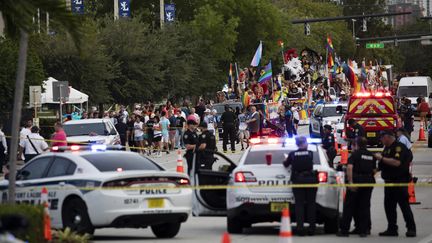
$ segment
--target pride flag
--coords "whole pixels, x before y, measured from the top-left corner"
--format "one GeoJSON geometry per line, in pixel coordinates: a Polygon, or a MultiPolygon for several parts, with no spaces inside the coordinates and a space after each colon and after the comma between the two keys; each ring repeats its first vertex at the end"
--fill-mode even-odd
{"type": "Polygon", "coordinates": [[[354,92],[360,92],[361,88],[361,87],[358,83],[358,78],[354,71],[353,67],[350,66],[345,63],[342,66],[344,74],[346,75],[346,77],[350,83],[351,87],[354,88],[354,92]]]}
{"type": "Polygon", "coordinates": [[[261,84],[262,84],[272,79],[272,69],[271,60],[268,64],[268,65],[265,66],[264,70],[262,70],[261,75],[258,81],[260,85],[261,84]]]}
{"type": "Polygon", "coordinates": [[[332,53],[330,52],[329,51],[327,60],[328,68],[329,68],[331,69],[334,65],[333,56],[332,58],[332,53]]]}
{"type": "Polygon", "coordinates": [[[255,67],[259,66],[260,60],[261,60],[262,52],[262,41],[260,41],[260,43],[258,47],[252,60],[250,65],[253,67],[255,67]]]}
{"type": "Polygon", "coordinates": [[[241,97],[241,100],[243,104],[244,107],[248,107],[250,103],[250,97],[247,91],[243,92],[243,93],[241,97]]]}
{"type": "Polygon", "coordinates": [[[230,63],[229,71],[228,80],[228,86],[229,88],[233,88],[233,74],[232,67],[232,63],[230,63]]]}
{"type": "Polygon", "coordinates": [[[330,36],[331,35],[327,35],[327,48],[330,53],[334,51],[334,46],[333,48],[332,40],[330,36]]]}

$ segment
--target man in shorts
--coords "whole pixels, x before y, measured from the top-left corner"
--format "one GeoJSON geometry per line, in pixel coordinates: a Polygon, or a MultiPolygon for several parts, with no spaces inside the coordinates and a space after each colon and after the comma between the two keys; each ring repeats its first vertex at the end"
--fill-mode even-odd
{"type": "Polygon", "coordinates": [[[245,106],[242,110],[242,112],[238,115],[239,127],[239,138],[241,145],[241,149],[243,152],[244,148],[244,143],[246,139],[246,146],[247,144],[246,150],[249,146],[249,136],[248,125],[246,122],[248,118],[247,115],[246,109],[245,106]]]}
{"type": "Polygon", "coordinates": [[[170,122],[166,117],[166,113],[167,112],[163,111],[161,113],[161,118],[159,123],[160,125],[162,136],[162,141],[163,145],[162,150],[165,150],[168,155],[169,153],[169,132],[170,122]]]}

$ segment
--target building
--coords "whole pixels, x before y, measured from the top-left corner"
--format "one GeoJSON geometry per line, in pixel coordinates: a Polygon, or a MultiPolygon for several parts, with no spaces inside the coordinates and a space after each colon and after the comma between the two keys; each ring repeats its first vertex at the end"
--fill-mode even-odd
{"type": "Polygon", "coordinates": [[[428,0],[388,0],[387,5],[387,11],[390,12],[400,13],[401,12],[413,12],[409,15],[400,15],[389,17],[386,20],[387,23],[392,25],[395,28],[399,28],[403,26],[409,24],[414,23],[417,19],[426,15],[425,6],[428,0]]]}

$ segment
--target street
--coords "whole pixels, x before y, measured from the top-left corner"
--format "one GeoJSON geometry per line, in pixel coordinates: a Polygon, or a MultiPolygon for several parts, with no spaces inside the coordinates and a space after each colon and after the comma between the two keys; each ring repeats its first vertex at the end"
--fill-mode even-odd
{"type": "MultiPolygon", "coordinates": [[[[409,238],[405,237],[406,228],[402,215],[398,208],[399,237],[393,237],[389,238],[379,237],[378,233],[386,229],[387,223],[384,211],[383,200],[384,195],[382,187],[376,187],[373,192],[371,205],[372,219],[372,229],[371,234],[367,239],[360,238],[356,235],[353,235],[348,238],[339,238],[334,235],[324,235],[322,225],[318,227],[318,234],[314,236],[300,237],[294,235],[293,242],[321,242],[325,243],[340,242],[373,242],[412,242],[427,243],[432,242],[432,192],[431,187],[416,187],[416,193],[417,201],[422,204],[412,206],[417,226],[417,238],[409,238]]],[[[149,228],[145,229],[120,229],[108,228],[96,230],[94,235],[93,242],[195,242],[220,242],[223,233],[226,232],[226,217],[195,217],[191,216],[181,227],[179,234],[173,239],[166,240],[156,239],[149,228]]],[[[231,235],[232,242],[277,242],[279,231],[279,222],[253,225],[252,228],[246,229],[243,234],[235,235],[231,235]]],[[[431,182],[432,168],[431,151],[425,142],[416,142],[413,149],[414,155],[414,164],[413,168],[414,176],[419,177],[419,181],[424,182],[431,182]]],[[[155,160],[169,170],[175,170],[176,166],[176,153],[171,154],[155,160]]],[[[301,126],[299,130],[299,134],[308,135],[308,126],[301,126]]],[[[241,153],[227,155],[235,162],[240,158],[241,153]]],[[[412,140],[416,141],[418,137],[418,123],[416,123],[416,130],[412,135],[412,140]]],[[[377,181],[382,184],[378,174],[377,181]]]]}

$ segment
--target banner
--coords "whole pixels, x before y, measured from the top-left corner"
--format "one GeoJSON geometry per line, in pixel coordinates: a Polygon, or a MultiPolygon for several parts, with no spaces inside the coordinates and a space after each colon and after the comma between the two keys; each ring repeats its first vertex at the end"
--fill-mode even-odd
{"type": "Polygon", "coordinates": [[[119,17],[130,17],[130,0],[119,0],[118,4],[119,8],[119,17]]]}
{"type": "Polygon", "coordinates": [[[164,9],[164,19],[165,23],[170,23],[174,22],[175,18],[175,4],[165,4],[164,9]]]}
{"type": "Polygon", "coordinates": [[[80,14],[84,14],[84,0],[72,0],[71,3],[71,12],[73,13],[80,14]]]}

